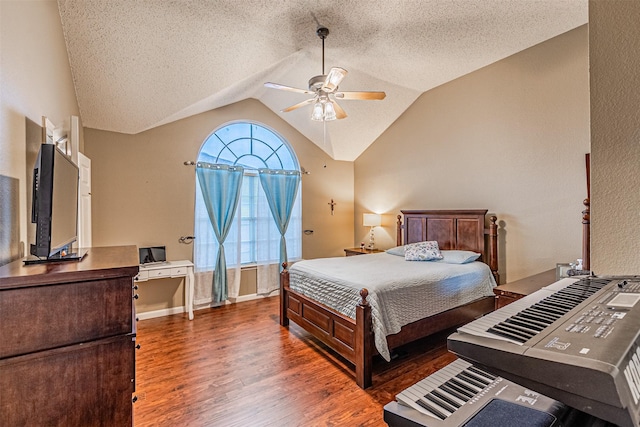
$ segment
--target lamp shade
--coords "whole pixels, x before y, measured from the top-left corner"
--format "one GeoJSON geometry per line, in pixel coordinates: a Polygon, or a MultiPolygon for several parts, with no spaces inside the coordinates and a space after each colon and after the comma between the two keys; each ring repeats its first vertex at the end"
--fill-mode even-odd
{"type": "Polygon", "coordinates": [[[363,216],[363,226],[368,226],[372,227],[381,225],[381,216],[380,214],[368,213],[364,213],[363,216]]]}
{"type": "Polygon", "coordinates": [[[333,102],[329,101],[325,104],[324,115],[324,120],[327,121],[334,120],[336,119],[336,115],[334,107],[333,102]]]}
{"type": "Polygon", "coordinates": [[[323,107],[322,103],[320,101],[316,101],[313,107],[311,119],[315,121],[322,121],[323,119],[324,114],[323,107]]]}

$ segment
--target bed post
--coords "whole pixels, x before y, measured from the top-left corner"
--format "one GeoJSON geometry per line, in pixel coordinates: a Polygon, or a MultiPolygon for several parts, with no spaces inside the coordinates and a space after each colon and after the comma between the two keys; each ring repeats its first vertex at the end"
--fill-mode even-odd
{"type": "Polygon", "coordinates": [[[360,291],[361,301],[356,308],[356,326],[355,349],[355,359],[356,381],[357,385],[363,389],[370,387],[372,383],[373,344],[372,340],[373,336],[372,327],[371,307],[367,300],[368,290],[364,288],[360,291]]]}
{"type": "Polygon", "coordinates": [[[583,201],[585,209],[582,213],[583,234],[582,255],[583,260],[582,263],[582,270],[590,270],[590,199],[588,198],[583,201]]]}
{"type": "Polygon", "coordinates": [[[402,244],[402,219],[401,215],[397,215],[397,225],[396,246],[401,246],[402,244]]]}
{"type": "Polygon", "coordinates": [[[285,261],[282,265],[283,269],[280,274],[280,326],[289,326],[289,319],[287,316],[287,299],[289,287],[289,272],[287,268],[287,264],[285,261]]]}
{"type": "Polygon", "coordinates": [[[498,227],[496,223],[497,219],[495,215],[490,216],[489,235],[489,262],[488,264],[493,274],[497,284],[499,285],[498,261],[497,236],[498,235],[497,231],[498,227]]]}

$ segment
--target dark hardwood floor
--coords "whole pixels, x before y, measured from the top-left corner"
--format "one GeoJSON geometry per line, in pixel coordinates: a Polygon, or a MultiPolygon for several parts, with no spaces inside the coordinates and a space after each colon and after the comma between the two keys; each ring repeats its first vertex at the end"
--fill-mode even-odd
{"type": "Polygon", "coordinates": [[[446,351],[446,337],[451,330],[420,341],[404,349],[405,354],[389,363],[377,358],[374,367],[373,386],[365,391],[356,386],[351,367],[335,354],[329,354],[322,344],[293,323],[287,330],[278,324],[278,297],[273,297],[210,309],[196,311],[194,321],[189,321],[184,314],[138,321],[137,341],[141,346],[136,355],[136,394],[138,399],[134,406],[135,427],[161,426],[386,426],[383,420],[383,406],[395,398],[395,394],[455,360],[455,356],[446,351]]]}

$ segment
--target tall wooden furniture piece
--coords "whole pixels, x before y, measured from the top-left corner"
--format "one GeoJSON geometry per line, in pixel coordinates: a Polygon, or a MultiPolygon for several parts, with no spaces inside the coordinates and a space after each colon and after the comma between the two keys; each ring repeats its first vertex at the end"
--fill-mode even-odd
{"type": "Polygon", "coordinates": [[[556,269],[550,269],[550,270],[495,287],[493,291],[496,296],[495,303],[495,308],[496,310],[505,306],[517,300],[537,291],[546,286],[550,285],[556,281],[556,269]]]}
{"type": "Polygon", "coordinates": [[[32,425],[63,426],[91,425],[96,426],[133,426],[132,394],[135,390],[135,317],[133,299],[133,278],[138,272],[138,253],[135,246],[92,248],[81,262],[61,262],[24,266],[21,260],[0,267],[0,426],[32,425]]]}

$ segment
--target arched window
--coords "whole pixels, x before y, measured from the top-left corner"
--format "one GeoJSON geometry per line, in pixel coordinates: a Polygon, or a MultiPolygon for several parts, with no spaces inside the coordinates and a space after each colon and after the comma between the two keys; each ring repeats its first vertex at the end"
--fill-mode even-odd
{"type": "MultiPolygon", "coordinates": [[[[261,124],[249,122],[233,122],[221,126],[208,136],[202,145],[197,160],[201,162],[236,165],[242,165],[245,170],[242,184],[241,197],[233,226],[224,244],[227,267],[278,263],[280,235],[271,215],[266,197],[261,187],[258,172],[259,168],[291,170],[299,170],[299,164],[294,152],[286,140],[272,130],[261,124]]],[[[198,182],[196,188],[195,219],[194,263],[197,271],[213,270],[218,246],[206,209],[198,182]]],[[[301,258],[301,191],[298,192],[286,235],[288,260],[293,261],[301,258]]]]}

